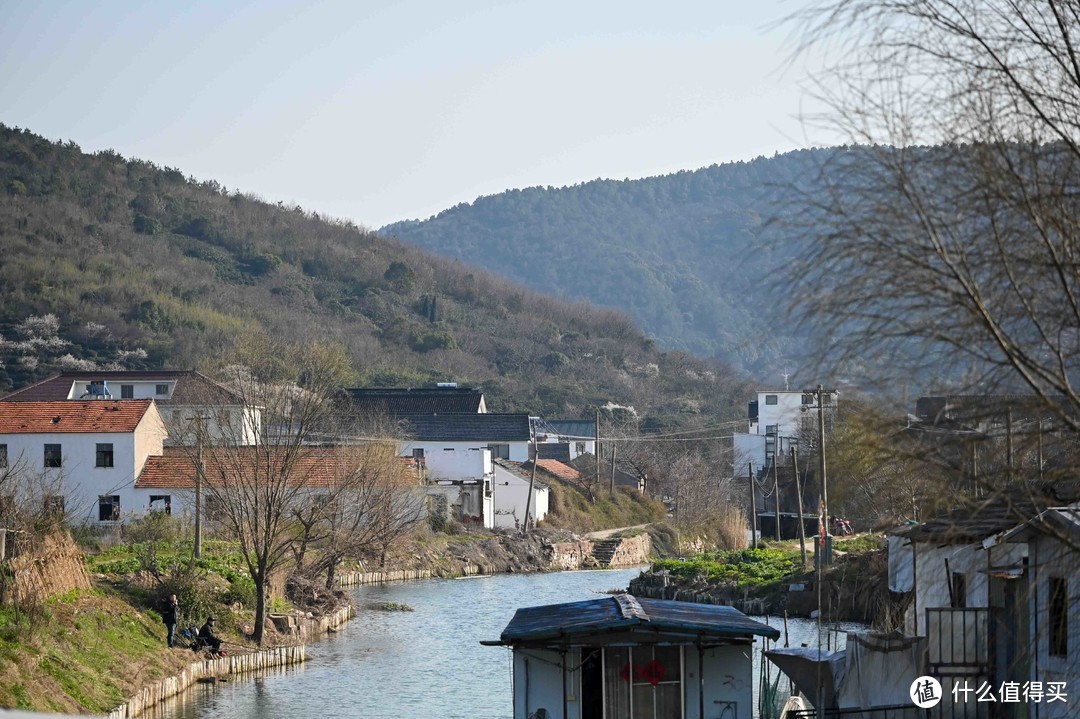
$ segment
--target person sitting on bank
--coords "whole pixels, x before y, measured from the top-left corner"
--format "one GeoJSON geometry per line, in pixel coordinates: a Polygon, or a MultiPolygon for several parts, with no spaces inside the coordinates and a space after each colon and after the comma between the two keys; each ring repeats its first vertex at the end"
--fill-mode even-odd
{"type": "Polygon", "coordinates": [[[199,636],[200,644],[211,648],[214,653],[220,652],[222,641],[215,633],[216,619],[215,615],[210,615],[207,619],[205,624],[199,629],[199,636]]]}
{"type": "Polygon", "coordinates": [[[172,594],[163,602],[161,613],[163,622],[167,628],[167,645],[171,648],[175,646],[176,635],[176,631],[178,620],[178,602],[176,594],[172,594]]]}

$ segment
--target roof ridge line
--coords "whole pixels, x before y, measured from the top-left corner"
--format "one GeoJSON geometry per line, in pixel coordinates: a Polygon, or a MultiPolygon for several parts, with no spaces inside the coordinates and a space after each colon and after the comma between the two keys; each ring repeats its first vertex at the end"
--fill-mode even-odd
{"type": "Polygon", "coordinates": [[[651,621],[648,615],[634,596],[623,592],[612,597],[616,603],[624,619],[639,619],[643,621],[651,621]]]}

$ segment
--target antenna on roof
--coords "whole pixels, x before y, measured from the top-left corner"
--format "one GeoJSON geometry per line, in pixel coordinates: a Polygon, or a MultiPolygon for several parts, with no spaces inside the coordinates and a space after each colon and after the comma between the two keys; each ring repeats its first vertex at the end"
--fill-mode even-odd
{"type": "Polygon", "coordinates": [[[784,378],[785,384],[785,391],[790,391],[789,380],[790,373],[786,371],[780,374],[784,378]]]}

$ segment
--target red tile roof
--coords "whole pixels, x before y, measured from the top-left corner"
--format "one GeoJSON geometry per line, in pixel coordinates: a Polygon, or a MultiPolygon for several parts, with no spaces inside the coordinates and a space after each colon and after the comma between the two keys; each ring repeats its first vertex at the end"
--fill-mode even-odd
{"type": "Polygon", "coordinates": [[[580,476],[579,471],[557,460],[549,459],[540,459],[536,461],[537,467],[547,472],[552,475],[565,480],[577,480],[580,476]]]}
{"type": "Polygon", "coordinates": [[[133,432],[153,403],[151,399],[108,401],[102,400],[70,401],[24,402],[0,403],[0,434],[89,433],[122,433],[133,432]]]}
{"type": "MultiPolygon", "coordinates": [[[[135,488],[193,489],[195,485],[196,469],[194,450],[189,447],[166,447],[163,456],[150,456],[135,484],[135,488]]],[[[297,483],[315,487],[329,487],[334,485],[354,467],[355,458],[340,448],[328,447],[305,447],[296,459],[291,475],[297,483]]],[[[274,452],[264,447],[231,447],[221,450],[205,448],[203,454],[206,482],[220,484],[223,476],[235,480],[235,471],[242,471],[257,461],[262,467],[268,461],[274,461],[274,452]]]]}

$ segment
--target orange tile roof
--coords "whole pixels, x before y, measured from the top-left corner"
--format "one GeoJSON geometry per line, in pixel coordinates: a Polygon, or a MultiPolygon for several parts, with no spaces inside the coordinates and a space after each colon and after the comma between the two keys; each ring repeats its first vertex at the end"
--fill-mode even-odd
{"type": "Polygon", "coordinates": [[[561,479],[568,480],[574,480],[580,477],[579,471],[557,460],[549,459],[539,459],[536,463],[539,468],[561,479]]]}
{"type": "MultiPolygon", "coordinates": [[[[187,447],[166,447],[163,456],[150,456],[135,483],[135,488],[194,489],[196,472],[194,449],[187,447]]],[[[315,487],[331,487],[354,466],[352,457],[333,447],[305,448],[297,460],[290,475],[299,483],[315,487]]],[[[203,453],[206,482],[220,484],[222,476],[233,478],[237,468],[241,470],[256,461],[263,465],[268,459],[273,460],[273,451],[268,456],[266,447],[229,447],[216,456],[214,448],[206,448],[203,453]]]]}
{"type": "Polygon", "coordinates": [[[107,401],[103,400],[22,402],[0,403],[0,434],[89,433],[120,433],[133,432],[153,402],[151,399],[135,400],[107,401]]]}

